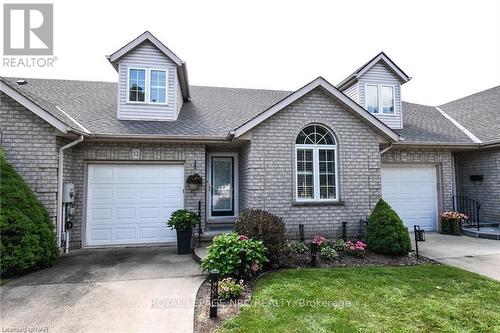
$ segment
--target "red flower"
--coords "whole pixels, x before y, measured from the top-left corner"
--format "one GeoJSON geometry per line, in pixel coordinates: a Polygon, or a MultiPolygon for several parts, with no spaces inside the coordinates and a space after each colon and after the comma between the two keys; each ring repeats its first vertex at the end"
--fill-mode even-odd
{"type": "Polygon", "coordinates": [[[250,238],[245,235],[240,235],[239,238],[240,241],[244,240],[248,240],[250,238]]]}

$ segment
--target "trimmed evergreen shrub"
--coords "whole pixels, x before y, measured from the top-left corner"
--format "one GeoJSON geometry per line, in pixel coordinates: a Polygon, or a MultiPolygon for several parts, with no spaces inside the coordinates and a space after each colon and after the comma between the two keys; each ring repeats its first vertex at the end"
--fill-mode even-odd
{"type": "Polygon", "coordinates": [[[45,208],[21,177],[7,162],[2,151],[0,151],[0,230],[1,240],[0,245],[1,277],[7,277],[24,273],[49,265],[54,262],[58,255],[54,227],[45,208]]]}
{"type": "Polygon", "coordinates": [[[240,234],[245,235],[253,239],[261,240],[268,251],[268,255],[269,263],[273,266],[278,266],[281,257],[285,249],[286,244],[285,231],[285,226],[281,218],[266,211],[258,209],[247,209],[241,213],[236,223],[236,231],[240,234]]]}
{"type": "Polygon", "coordinates": [[[402,221],[395,211],[384,200],[380,199],[375,207],[368,220],[366,242],[369,249],[375,252],[383,254],[400,255],[406,255],[411,249],[411,244],[407,228],[404,225],[402,221]]]}

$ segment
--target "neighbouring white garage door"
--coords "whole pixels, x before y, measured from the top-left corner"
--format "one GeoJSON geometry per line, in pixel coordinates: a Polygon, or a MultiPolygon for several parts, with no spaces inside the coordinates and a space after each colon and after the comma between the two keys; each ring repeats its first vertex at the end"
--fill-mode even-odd
{"type": "Polygon", "coordinates": [[[172,212],[183,207],[184,165],[173,164],[89,164],[88,169],[87,193],[86,242],[87,246],[172,242],[176,240],[175,230],[167,229],[166,222],[172,212]]]}
{"type": "Polygon", "coordinates": [[[412,230],[414,225],[420,225],[421,228],[427,230],[436,230],[437,224],[437,179],[435,166],[410,166],[406,167],[398,166],[386,166],[382,165],[382,196],[400,216],[406,226],[412,230]]]}

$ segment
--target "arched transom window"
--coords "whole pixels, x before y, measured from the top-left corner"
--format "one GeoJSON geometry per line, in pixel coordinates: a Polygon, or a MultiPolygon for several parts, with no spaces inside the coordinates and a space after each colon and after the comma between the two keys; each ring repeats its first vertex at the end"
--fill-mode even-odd
{"type": "Polygon", "coordinates": [[[326,128],[318,124],[314,124],[306,127],[300,132],[296,139],[296,201],[320,201],[329,200],[333,201],[338,200],[338,184],[337,161],[337,147],[335,138],[331,132],[326,128]]]}

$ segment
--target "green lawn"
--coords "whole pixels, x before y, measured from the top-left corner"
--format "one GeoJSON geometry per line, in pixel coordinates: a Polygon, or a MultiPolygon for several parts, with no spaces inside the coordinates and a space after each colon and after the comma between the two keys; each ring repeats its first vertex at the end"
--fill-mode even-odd
{"type": "Polygon", "coordinates": [[[500,283],[462,270],[446,266],[425,265],[409,267],[382,267],[285,270],[270,274],[259,280],[254,292],[251,305],[244,306],[239,316],[223,324],[222,332],[500,332],[500,283]],[[331,301],[328,306],[315,306],[310,302],[317,301],[331,301]],[[351,303],[339,308],[342,301],[351,303]],[[270,306],[269,301],[277,301],[270,306]],[[308,301],[307,306],[302,306],[308,301]]]}

